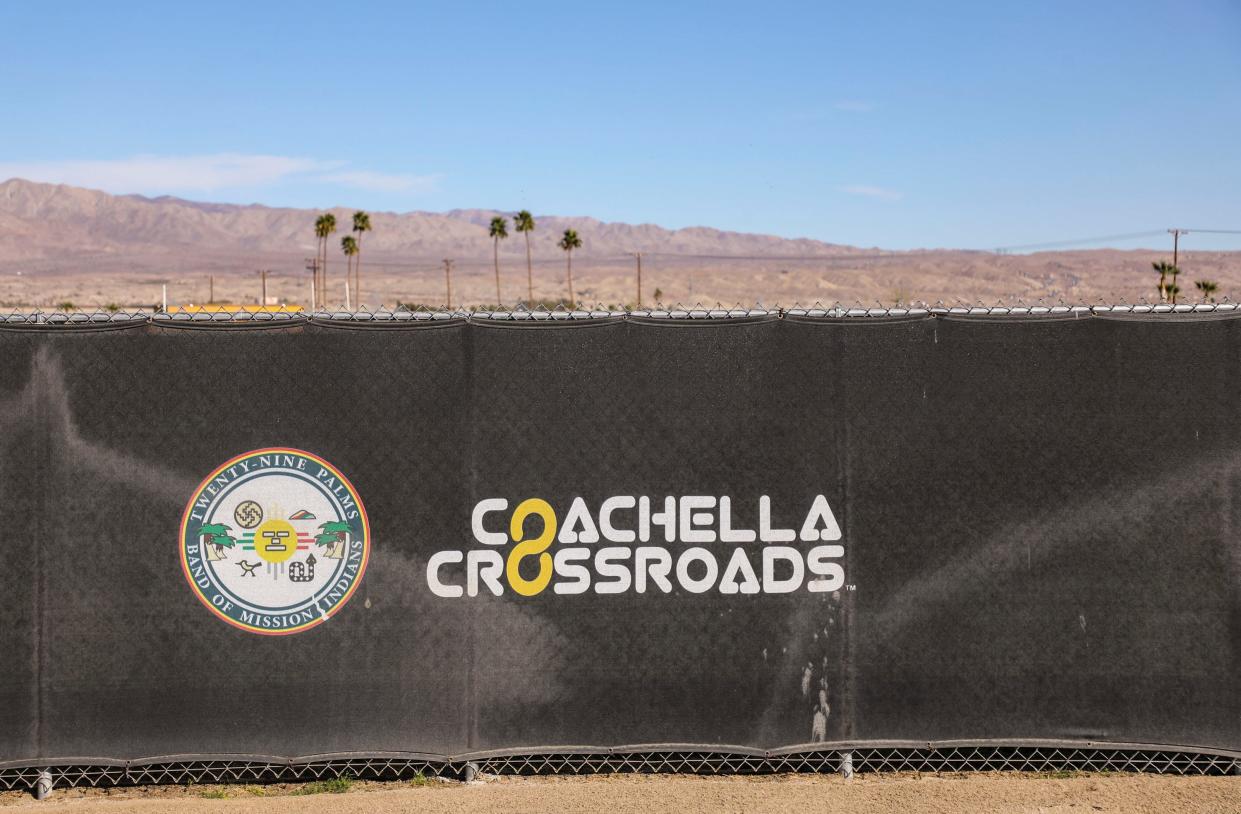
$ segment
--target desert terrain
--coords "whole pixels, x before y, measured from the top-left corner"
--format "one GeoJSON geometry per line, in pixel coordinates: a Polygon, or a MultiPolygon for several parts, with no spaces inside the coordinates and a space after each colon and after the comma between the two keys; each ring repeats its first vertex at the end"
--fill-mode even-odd
{"type": "MultiPolygon", "coordinates": [[[[556,244],[564,228],[576,229],[584,244],[572,257],[576,299],[587,304],[636,305],[636,252],[643,253],[643,301],[664,303],[786,306],[817,303],[1002,302],[1132,302],[1157,298],[1153,261],[1171,260],[1170,251],[1100,249],[1012,254],[964,250],[894,251],[698,228],[671,230],[648,224],[607,223],[589,218],[545,216],[535,212],[537,227],[531,238],[533,297],[543,301],[566,297],[566,257],[556,244]]],[[[78,308],[150,306],[161,301],[166,286],[169,305],[214,301],[249,305],[260,299],[259,269],[268,269],[268,299],[297,305],[310,302],[310,277],[305,260],[315,255],[314,211],[112,195],[92,190],[13,179],[0,184],[0,309],[54,308],[68,302],[78,308]]],[[[446,305],[447,285],[443,259],[453,259],[452,306],[497,304],[492,247],[486,228],[495,210],[456,210],[445,213],[371,213],[373,231],[362,236],[361,303],[370,306],[405,304],[446,305]]],[[[1193,281],[1206,278],[1219,283],[1218,299],[1241,297],[1241,252],[1183,250],[1179,255],[1181,300],[1199,300],[1193,281]]],[[[500,245],[500,301],[507,306],[528,298],[525,242],[512,228],[500,245]]],[[[332,209],[342,227],[331,239],[327,270],[329,302],[344,303],[344,259],[338,248],[352,210],[332,209]]]]}
{"type": "Polygon", "coordinates": [[[0,794],[0,809],[65,814],[141,814],[158,812],[264,814],[305,811],[333,814],[512,812],[568,811],[617,813],[658,811],[701,812],[854,811],[941,814],[960,812],[1236,812],[1241,778],[1134,775],[1025,775],[996,773],[957,775],[866,775],[847,780],[834,776],[713,777],[629,775],[582,777],[493,778],[468,784],[434,781],[336,784],[331,782],[298,786],[187,786],[101,790],[63,790],[41,803],[19,791],[0,794]]]}

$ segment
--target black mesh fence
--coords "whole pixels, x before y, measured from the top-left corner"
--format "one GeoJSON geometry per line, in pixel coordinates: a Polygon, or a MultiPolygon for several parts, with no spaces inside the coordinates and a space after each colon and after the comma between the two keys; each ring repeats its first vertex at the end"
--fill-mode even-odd
{"type": "Polygon", "coordinates": [[[1241,589],[1241,393],[1236,305],[670,307],[647,310],[10,313],[0,326],[0,705],[0,783],[19,788],[48,768],[59,785],[289,781],[348,775],[364,778],[615,772],[1128,771],[1219,775],[1234,770],[1241,745],[1241,589]],[[531,551],[537,518],[513,519],[521,505],[569,530],[531,551]]]}

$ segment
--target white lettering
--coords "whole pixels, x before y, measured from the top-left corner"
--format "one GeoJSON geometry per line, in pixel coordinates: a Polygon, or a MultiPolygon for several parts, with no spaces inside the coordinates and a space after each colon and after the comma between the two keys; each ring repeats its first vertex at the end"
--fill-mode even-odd
{"type": "Polygon", "coordinates": [[[636,504],[635,498],[631,496],[617,496],[606,499],[601,505],[599,515],[599,528],[604,538],[610,542],[625,543],[635,542],[636,536],[635,532],[631,530],[616,529],[612,521],[612,515],[616,510],[633,508],[636,504]]]}
{"type": "Polygon", "coordinates": [[[707,549],[700,547],[694,547],[685,550],[678,559],[676,569],[677,580],[681,587],[691,593],[699,594],[709,590],[715,583],[718,573],[718,565],[714,556],[707,549]],[[696,580],[690,577],[689,570],[690,563],[701,562],[705,568],[705,575],[701,578],[696,580]]]}
{"type": "Polygon", "coordinates": [[[801,553],[798,549],[785,546],[765,546],[763,550],[763,589],[765,593],[774,594],[790,593],[799,589],[803,583],[805,568],[801,553]],[[791,564],[792,570],[792,575],[784,579],[776,578],[776,563],[779,559],[791,564]]]}
{"type": "Polygon", "coordinates": [[[810,572],[822,578],[808,581],[807,589],[812,592],[831,592],[839,590],[844,584],[845,576],[843,567],[833,560],[844,556],[844,548],[840,545],[822,545],[811,549],[807,556],[807,565],[810,572]]]}
{"type": "Polygon", "coordinates": [[[668,577],[672,569],[672,555],[667,549],[660,547],[643,546],[634,550],[635,592],[640,593],[645,593],[648,575],[652,583],[664,593],[671,593],[672,585],[668,577]]]}
{"type": "Polygon", "coordinates": [[[757,538],[756,531],[742,528],[733,529],[732,525],[731,508],[731,499],[727,496],[719,498],[719,516],[720,530],[719,537],[720,541],[730,543],[743,543],[752,542],[757,538]]]}
{"type": "Polygon", "coordinates": [[[485,515],[492,512],[504,511],[509,506],[506,498],[487,498],[479,501],[474,508],[471,520],[472,531],[476,540],[485,545],[503,545],[509,541],[505,533],[487,531],[484,522],[485,515]]]}
{"type": "Polygon", "coordinates": [[[609,581],[600,580],[595,582],[595,592],[602,594],[616,594],[623,593],[628,590],[631,584],[631,575],[628,567],[623,563],[617,561],[628,559],[631,550],[624,547],[606,547],[599,550],[595,557],[595,570],[602,577],[611,577],[609,581]]]}
{"type": "Polygon", "coordinates": [[[590,556],[590,549],[579,547],[572,548],[561,548],[556,551],[553,562],[555,574],[560,578],[552,588],[556,594],[573,595],[585,593],[588,589],[590,584],[590,571],[578,562],[589,560],[590,556]]]}
{"type": "Polygon", "coordinates": [[[756,594],[760,592],[761,586],[744,548],[737,547],[734,552],[724,572],[720,585],[720,592],[724,594],[756,594]]]}
{"type": "Polygon", "coordinates": [[[791,529],[771,528],[771,498],[765,495],[760,497],[759,504],[760,529],[759,533],[761,541],[768,542],[790,542],[796,539],[796,533],[791,529]]]}
{"type": "Polygon", "coordinates": [[[710,512],[695,512],[696,509],[714,509],[716,502],[715,496],[683,496],[680,501],[680,532],[682,541],[689,543],[710,543],[716,541],[716,532],[712,529],[695,528],[696,526],[712,524],[714,517],[710,512]]]}
{"type": "Polygon", "coordinates": [[[480,581],[495,597],[503,594],[503,586],[499,580],[504,571],[504,562],[500,553],[492,549],[483,549],[468,551],[467,560],[467,594],[472,597],[477,595],[480,581]]]}
{"type": "Polygon", "coordinates": [[[432,593],[439,597],[454,598],[462,596],[464,590],[458,585],[449,585],[442,582],[439,577],[440,568],[444,565],[459,563],[464,559],[461,551],[450,551],[439,551],[430,557],[427,564],[427,581],[432,593]]]}
{"type": "Polygon", "coordinates": [[[568,544],[583,543],[590,544],[597,543],[600,539],[599,534],[585,502],[581,497],[576,497],[572,503],[561,525],[557,540],[562,543],[568,544]],[[582,531],[576,530],[579,525],[582,531]]]}
{"type": "Polygon", "coordinates": [[[818,495],[811,507],[803,524],[800,534],[800,539],[805,542],[824,541],[826,542],[840,540],[842,536],[841,530],[824,495],[818,495]],[[816,527],[820,522],[825,527],[818,531],[816,527]]]}

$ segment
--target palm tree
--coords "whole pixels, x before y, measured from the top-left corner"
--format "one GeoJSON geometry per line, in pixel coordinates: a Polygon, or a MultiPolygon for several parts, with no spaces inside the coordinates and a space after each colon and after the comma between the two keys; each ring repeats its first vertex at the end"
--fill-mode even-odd
{"type": "Polygon", "coordinates": [[[357,235],[357,258],[354,265],[354,294],[359,306],[361,305],[360,281],[360,250],[362,234],[372,229],[368,213],[361,211],[356,211],[353,216],[353,230],[357,235]]]}
{"type": "Polygon", "coordinates": [[[1152,263],[1152,268],[1160,274],[1158,286],[1160,301],[1165,301],[1169,298],[1168,289],[1167,278],[1169,274],[1173,275],[1173,279],[1175,282],[1176,267],[1165,261],[1161,261],[1157,263],[1152,263]]]}
{"type": "Polygon", "coordinates": [[[359,252],[359,248],[357,240],[350,234],[341,238],[341,249],[347,258],[346,287],[346,308],[352,308],[350,293],[350,275],[352,271],[353,259],[359,252]]]}
{"type": "Polygon", "coordinates": [[[1177,276],[1179,273],[1179,268],[1174,264],[1170,269],[1172,277],[1171,284],[1169,289],[1171,297],[1171,302],[1175,305],[1177,301],[1177,296],[1180,290],[1177,284],[1177,276]]]}
{"type": "Polygon", "coordinates": [[[530,244],[530,234],[535,228],[535,222],[531,213],[526,210],[521,210],[513,218],[516,231],[525,235],[528,272],[528,302],[533,302],[531,249],[530,244]]]}
{"type": "Polygon", "coordinates": [[[561,240],[557,244],[566,252],[567,260],[567,275],[569,302],[570,307],[574,307],[576,303],[574,295],[571,264],[572,250],[582,247],[582,241],[574,229],[566,229],[561,240]]]}
{"type": "Polygon", "coordinates": [[[214,561],[224,559],[223,552],[224,547],[231,548],[238,542],[229,533],[230,527],[223,524],[205,524],[199,530],[198,534],[204,545],[211,546],[208,552],[208,559],[214,561]]]}
{"type": "Polygon", "coordinates": [[[320,525],[321,533],[317,535],[315,541],[316,545],[329,547],[325,555],[332,559],[342,559],[345,555],[343,548],[346,541],[346,534],[352,530],[348,523],[343,521],[329,521],[320,525]]]}
{"type": "Polygon", "coordinates": [[[489,235],[493,240],[493,251],[495,274],[496,292],[497,296],[496,301],[498,307],[502,302],[500,287],[500,280],[498,260],[498,244],[500,240],[506,239],[508,235],[507,228],[507,222],[505,218],[496,216],[491,219],[489,230],[489,235]]]}
{"type": "Polygon", "coordinates": [[[1218,288],[1217,282],[1206,280],[1198,280],[1194,284],[1202,294],[1204,301],[1215,303],[1214,295],[1218,288]]]}
{"type": "Polygon", "coordinates": [[[313,284],[315,298],[311,305],[312,308],[317,308],[321,284],[319,277],[327,237],[325,215],[319,215],[314,222],[314,231],[316,238],[316,257],[314,269],[313,284]]]}
{"type": "Polygon", "coordinates": [[[336,217],[330,213],[325,213],[315,220],[315,233],[319,240],[319,255],[321,259],[319,270],[320,278],[316,282],[316,292],[325,308],[327,304],[327,295],[326,288],[327,276],[326,272],[328,255],[328,239],[336,230],[336,217]]]}

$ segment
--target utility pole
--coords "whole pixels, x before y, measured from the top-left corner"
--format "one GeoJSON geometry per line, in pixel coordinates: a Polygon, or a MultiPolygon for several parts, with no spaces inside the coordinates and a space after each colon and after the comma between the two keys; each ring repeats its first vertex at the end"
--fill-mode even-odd
{"type": "Polygon", "coordinates": [[[1172,235],[1174,239],[1174,255],[1173,266],[1178,266],[1178,260],[1179,238],[1182,234],[1188,234],[1190,230],[1182,229],[1175,229],[1167,229],[1168,233],[1172,235]]]}
{"type": "Polygon", "coordinates": [[[445,259],[443,260],[446,278],[447,307],[451,310],[452,306],[452,297],[451,274],[454,261],[450,259],[445,259]]]}
{"type": "Polygon", "coordinates": [[[636,257],[637,271],[637,306],[640,310],[642,307],[642,252],[639,251],[632,254],[636,257]]]}
{"type": "Polygon", "coordinates": [[[259,274],[261,282],[261,293],[260,306],[266,306],[267,302],[267,276],[270,270],[259,270],[259,274]]]}
{"type": "Polygon", "coordinates": [[[213,305],[214,301],[214,275],[209,275],[209,299],[208,303],[213,305]]]}

